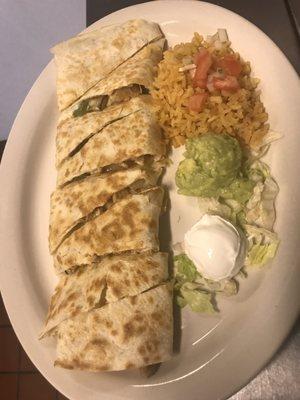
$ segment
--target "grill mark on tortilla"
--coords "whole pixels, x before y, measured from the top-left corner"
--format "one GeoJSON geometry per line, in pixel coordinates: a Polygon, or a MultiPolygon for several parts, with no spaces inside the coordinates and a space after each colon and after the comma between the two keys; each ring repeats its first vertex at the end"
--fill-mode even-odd
{"type": "MultiPolygon", "coordinates": [[[[140,301],[141,308],[137,307],[132,309],[133,313],[128,314],[126,310],[131,308],[130,303],[126,301],[122,311],[125,317],[123,325],[117,324],[119,330],[105,328],[105,321],[111,319],[111,311],[115,309],[106,308],[104,313],[99,315],[103,329],[99,329],[96,325],[95,329],[88,330],[87,325],[92,328],[94,320],[91,313],[92,319],[88,319],[88,324],[82,326],[84,319],[78,319],[74,326],[68,322],[70,330],[66,329],[67,338],[66,345],[70,345],[70,352],[66,354],[63,350],[59,351],[58,358],[60,362],[73,365],[79,368],[83,366],[89,369],[98,370],[103,368],[117,370],[120,366],[123,369],[129,367],[134,364],[138,367],[143,367],[143,364],[153,364],[168,358],[168,353],[171,352],[171,342],[166,342],[166,348],[161,340],[161,336],[157,333],[158,325],[150,316],[144,313],[143,301],[140,301]],[[135,350],[136,357],[130,357],[122,361],[121,364],[116,364],[118,355],[118,349],[127,349],[129,343],[133,343],[139,337],[135,350]],[[82,343],[76,339],[76,327],[79,322],[82,335],[87,334],[89,339],[82,343]],[[117,346],[116,353],[111,358],[105,356],[102,360],[102,354],[110,355],[110,345],[117,346]],[[128,342],[123,340],[123,329],[124,325],[129,335],[133,334],[128,342]],[[102,339],[109,340],[106,345],[102,339]],[[97,359],[92,360],[94,354],[97,359]],[[75,342],[71,343],[73,338],[75,338],[75,342]],[[85,347],[89,341],[90,346],[85,347]],[[141,320],[145,316],[145,322],[141,320]],[[110,366],[106,366],[107,362],[110,366]],[[142,332],[145,328],[145,333],[142,332]],[[136,339],[134,335],[137,335],[136,339]]],[[[160,306],[157,296],[155,296],[156,300],[155,307],[152,307],[152,312],[159,311],[163,313],[164,308],[160,306]]],[[[170,297],[169,302],[168,310],[172,308],[172,303],[170,297]]],[[[148,301],[149,295],[144,298],[148,301]]],[[[147,371],[144,367],[141,371],[147,371]]],[[[140,299],[142,297],[136,296],[140,299]]]]}
{"type": "Polygon", "coordinates": [[[109,342],[105,339],[93,339],[90,343],[95,346],[100,346],[100,347],[104,346],[109,342]]]}
{"type": "MultiPolygon", "coordinates": [[[[151,249],[152,250],[131,250],[121,251],[110,253],[104,254],[100,256],[95,256],[95,260],[93,260],[92,264],[99,262],[105,258],[108,257],[131,254],[137,254],[150,255],[154,254],[159,250],[155,250],[151,249]]],[[[75,273],[79,268],[83,268],[89,264],[80,264],[66,270],[62,271],[61,272],[67,275],[75,273]]],[[[61,260],[60,256],[57,256],[58,261],[61,262],[61,260]]]]}
{"type": "MultiPolygon", "coordinates": [[[[109,285],[112,290],[117,289],[119,296],[116,295],[118,301],[128,296],[128,298],[131,305],[135,305],[139,295],[129,296],[125,294],[121,295],[122,291],[118,291],[118,288],[109,283],[106,276],[100,280],[99,278],[93,281],[87,292],[95,293],[98,287],[102,285],[105,280],[104,286],[99,301],[95,304],[95,296],[88,295],[87,300],[90,307],[99,308],[103,307],[107,303],[106,294],[109,285]]],[[[128,340],[132,336],[142,334],[144,330],[144,316],[138,312],[136,312],[130,321],[124,328],[124,341],[128,340]]],[[[65,308],[80,295],[77,293],[73,293],[66,298],[54,312],[50,313],[50,317],[54,316],[59,312],[61,308],[65,308]]],[[[162,325],[164,325],[164,315],[155,311],[151,315],[152,319],[162,325]]],[[[106,319],[103,323],[108,329],[113,328],[113,321],[106,319]]],[[[71,313],[72,317],[76,316],[81,310],[82,306],[77,306],[71,313]]],[[[156,285],[154,285],[139,293],[144,293],[157,287],[165,283],[161,282],[156,285]]],[[[97,325],[101,322],[98,316],[96,314],[92,317],[97,325]]],[[[128,280],[127,286],[131,283],[128,280]]],[[[108,270],[107,274],[109,274],[108,270]]]]}
{"type": "Polygon", "coordinates": [[[130,369],[135,368],[135,364],[131,362],[127,362],[125,365],[125,369],[130,369]]]}
{"type": "Polygon", "coordinates": [[[133,54],[129,57],[124,60],[123,62],[118,65],[113,69],[111,71],[109,74],[98,81],[93,85],[87,89],[84,93],[82,93],[80,97],[77,98],[71,103],[60,111],[61,112],[71,107],[84,96],[92,89],[101,81],[105,79],[109,79],[111,74],[117,69],[129,60],[133,58],[138,53],[141,51],[150,44],[155,42],[159,42],[163,36],[162,32],[161,34],[162,35],[157,38],[157,37],[146,43],[141,47],[133,54]]]}
{"type": "MultiPolygon", "coordinates": [[[[119,114],[120,115],[115,118],[114,118],[101,127],[101,129],[95,132],[94,132],[87,137],[72,150],[67,157],[66,157],[60,162],[58,166],[62,166],[65,161],[72,157],[81,150],[84,146],[91,138],[97,134],[98,134],[108,126],[127,117],[132,114],[141,110],[137,110],[125,115],[121,116],[120,116],[123,110],[123,108],[121,108],[119,114]]],[[[100,111],[89,111],[92,112],[102,112],[100,111]]],[[[67,120],[68,122],[68,119],[65,121],[63,121],[62,126],[67,120]]]]}
{"type": "Polygon", "coordinates": [[[129,299],[129,300],[131,304],[132,305],[136,304],[137,300],[136,296],[131,296],[129,299]]]}
{"type": "MultiPolygon", "coordinates": [[[[74,177],[70,180],[65,182],[58,187],[63,188],[78,181],[81,181],[86,178],[90,176],[108,175],[120,171],[127,170],[130,168],[139,168],[143,170],[150,169],[150,164],[149,166],[145,158],[152,155],[147,154],[142,156],[142,162],[139,161],[141,157],[131,158],[124,161],[120,164],[110,164],[96,170],[84,173],[74,177]]],[[[154,164],[154,159],[153,162],[154,164]]]]}
{"type": "MultiPolygon", "coordinates": [[[[116,202],[122,199],[131,195],[143,193],[144,187],[133,189],[136,182],[134,182],[127,187],[117,192],[110,196],[104,205],[95,208],[94,210],[78,220],[76,224],[62,236],[61,240],[55,248],[52,253],[53,254],[58,250],[61,245],[72,233],[76,231],[81,227],[88,222],[93,220],[108,210],[109,210],[112,205],[116,202]],[[115,202],[114,200],[115,196],[117,198],[115,202]],[[122,198],[118,198],[118,194],[120,197],[122,198]]],[[[123,214],[123,218],[133,231],[134,227],[134,220],[128,210],[127,213],[127,219],[124,218],[124,211],[123,214]]],[[[135,212],[139,212],[137,205],[131,202],[132,210],[135,210],[135,212]]],[[[90,237],[86,236],[85,241],[88,242],[90,237]]],[[[155,187],[150,185],[150,186],[147,190],[155,187]]],[[[145,177],[144,179],[140,179],[140,181],[146,181],[145,177]]]]}
{"type": "Polygon", "coordinates": [[[111,320],[105,320],[105,326],[108,328],[112,328],[113,326],[113,324],[111,320]]]}

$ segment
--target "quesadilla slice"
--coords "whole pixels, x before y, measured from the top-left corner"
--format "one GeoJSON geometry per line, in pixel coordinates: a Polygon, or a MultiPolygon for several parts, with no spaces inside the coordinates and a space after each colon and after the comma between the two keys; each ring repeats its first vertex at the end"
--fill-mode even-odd
{"type": "Polygon", "coordinates": [[[89,112],[77,118],[68,118],[58,125],[56,140],[56,166],[58,167],[68,156],[72,156],[95,134],[102,130],[106,126],[131,114],[144,108],[151,107],[151,96],[142,95],[142,96],[135,97],[126,102],[112,106],[100,112],[89,112]]]}
{"type": "Polygon", "coordinates": [[[149,44],[125,62],[104,79],[100,81],[88,91],[70,107],[62,112],[60,117],[60,121],[72,117],[76,118],[92,111],[101,111],[108,107],[122,102],[127,101],[133,97],[136,97],[142,94],[146,94],[152,86],[156,72],[156,66],[162,58],[165,39],[161,39],[156,42],[149,44]]]}
{"type": "Polygon", "coordinates": [[[131,168],[131,169],[119,171],[101,176],[90,176],[81,181],[76,181],[67,186],[52,193],[50,203],[49,245],[50,251],[52,254],[71,230],[79,224],[83,224],[93,213],[99,215],[107,210],[113,203],[130,194],[138,193],[142,188],[145,189],[155,185],[157,181],[161,171],[152,171],[147,172],[138,168],[131,168]]]}
{"type": "Polygon", "coordinates": [[[88,221],[82,226],[70,234],[59,247],[54,256],[54,266],[58,272],[64,271],[82,265],[88,265],[96,261],[102,256],[129,251],[143,252],[159,250],[158,239],[158,226],[163,197],[163,190],[160,186],[156,188],[147,190],[143,193],[129,196],[115,203],[104,213],[88,221]]]}
{"type": "Polygon", "coordinates": [[[66,320],[57,327],[57,358],[54,365],[70,369],[78,369],[94,371],[113,371],[143,367],[148,365],[166,361],[171,358],[173,345],[173,316],[172,283],[161,285],[136,296],[125,298],[114,303],[110,303],[103,307],[85,313],[81,313],[74,317],[66,320]]]}
{"type": "Polygon", "coordinates": [[[99,262],[85,267],[79,267],[73,274],[65,275],[61,275],[60,279],[51,300],[45,326],[40,336],[43,337],[48,334],[63,321],[79,314],[95,308],[103,307],[105,304],[117,301],[125,297],[133,296],[160,284],[168,279],[168,253],[154,253],[152,254],[125,254],[102,258],[104,259],[99,262]]]}
{"type": "Polygon", "coordinates": [[[145,161],[142,156],[151,156],[155,160],[161,159],[165,154],[166,150],[166,146],[161,133],[161,129],[158,124],[153,113],[145,109],[134,113],[105,127],[102,131],[95,135],[72,157],[67,158],[63,164],[58,168],[57,185],[61,186],[81,176],[97,172],[104,173],[108,171],[115,170],[114,165],[118,168],[127,168],[135,165],[135,161],[143,165],[145,161]]]}
{"type": "Polygon", "coordinates": [[[158,24],[140,19],[136,19],[120,24],[116,24],[101,28],[92,30],[78,35],[53,47],[52,52],[55,57],[55,61],[57,68],[57,88],[58,104],[59,110],[63,110],[70,105],[100,80],[104,78],[112,71],[142,48],[147,44],[153,41],[163,37],[163,35],[158,24]]]}

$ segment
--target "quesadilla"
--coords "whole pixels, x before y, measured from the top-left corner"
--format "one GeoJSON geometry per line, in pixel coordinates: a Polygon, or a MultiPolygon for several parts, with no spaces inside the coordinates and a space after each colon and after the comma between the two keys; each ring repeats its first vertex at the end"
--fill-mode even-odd
{"type": "Polygon", "coordinates": [[[49,234],[49,246],[59,280],[51,300],[45,324],[39,338],[51,336],[57,339],[57,357],[54,365],[65,368],[95,371],[115,371],[136,368],[154,372],[153,366],[170,359],[173,348],[173,283],[168,280],[168,254],[159,251],[158,230],[165,190],[159,186],[159,178],[166,163],[166,143],[155,115],[155,108],[149,92],[152,88],[158,64],[162,58],[165,40],[158,24],[137,19],[83,33],[54,47],[53,51],[57,68],[57,90],[59,113],[56,142],[57,187],[51,196],[49,234]]]}
{"type": "Polygon", "coordinates": [[[54,266],[58,272],[64,271],[82,265],[88,265],[96,261],[102,256],[129,251],[143,252],[148,251],[159,251],[158,238],[158,230],[159,218],[163,197],[163,190],[160,186],[156,188],[147,190],[143,193],[129,196],[115,203],[104,213],[88,221],[82,226],[70,234],[59,247],[54,256],[54,266]]]}
{"type": "Polygon", "coordinates": [[[56,288],[50,304],[45,326],[40,336],[43,337],[48,334],[63,321],[67,319],[97,307],[101,307],[108,303],[117,301],[125,297],[133,296],[160,284],[168,279],[168,253],[154,253],[152,254],[124,254],[104,258],[101,262],[85,267],[79,267],[73,274],[65,275],[61,275],[60,280],[56,288]]]}
{"type": "Polygon", "coordinates": [[[76,118],[68,118],[58,125],[56,140],[56,165],[57,167],[69,156],[73,155],[95,134],[111,123],[121,119],[132,113],[151,106],[151,97],[146,95],[142,95],[133,98],[127,102],[115,105],[105,109],[101,112],[90,112],[76,118]]]}
{"type": "MultiPolygon", "coordinates": [[[[100,132],[92,137],[74,156],[67,158],[63,164],[58,168],[57,185],[61,186],[83,175],[89,174],[97,172],[102,173],[106,172],[111,169],[111,165],[119,165],[119,168],[128,168],[128,165],[134,166],[134,161],[143,156],[152,156],[156,160],[160,160],[166,151],[166,146],[162,136],[160,128],[153,113],[146,109],[136,112],[107,126],[100,132]]],[[[143,159],[140,159],[138,163],[143,164],[143,159]]]]}
{"type": "Polygon", "coordinates": [[[155,185],[161,172],[159,171],[146,172],[138,168],[132,168],[101,176],[90,176],[81,181],[76,181],[61,189],[57,189],[51,196],[50,207],[49,242],[50,253],[53,253],[57,248],[65,237],[76,225],[84,223],[92,213],[99,215],[105,211],[116,201],[130,194],[136,193],[142,189],[148,188],[155,185]]]}
{"type": "Polygon", "coordinates": [[[100,308],[84,313],[79,314],[73,318],[67,319],[58,326],[56,335],[58,339],[56,366],[71,369],[78,369],[94,371],[113,371],[143,367],[151,364],[163,362],[171,358],[173,345],[173,317],[172,284],[163,284],[136,296],[128,297],[100,308]]]}
{"type": "Polygon", "coordinates": [[[58,106],[60,111],[69,106],[89,89],[147,44],[153,41],[163,37],[163,35],[158,24],[140,19],[136,19],[120,24],[116,24],[98,29],[92,30],[78,35],[53,47],[52,52],[55,57],[55,61],[57,68],[57,88],[58,106]]]}
{"type": "Polygon", "coordinates": [[[111,73],[107,78],[100,81],[89,90],[70,107],[62,112],[60,117],[60,121],[72,117],[78,117],[92,111],[101,111],[112,105],[127,101],[132,98],[147,93],[152,86],[155,76],[155,68],[162,58],[165,39],[161,39],[156,42],[150,44],[145,47],[139,52],[125,62],[111,73]]]}

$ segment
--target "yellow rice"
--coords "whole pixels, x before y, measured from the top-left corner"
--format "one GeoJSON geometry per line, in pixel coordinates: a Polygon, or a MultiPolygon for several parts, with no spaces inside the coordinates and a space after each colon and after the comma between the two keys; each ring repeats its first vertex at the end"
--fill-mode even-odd
{"type": "Polygon", "coordinates": [[[267,122],[268,116],[260,99],[260,93],[256,88],[260,80],[250,77],[251,68],[249,62],[243,62],[238,53],[234,53],[229,42],[219,51],[203,40],[203,38],[196,32],[191,42],[179,44],[164,53],[164,58],[158,66],[158,73],[151,93],[154,100],[159,121],[164,131],[165,136],[173,146],[177,147],[185,143],[186,138],[197,136],[207,132],[226,133],[236,137],[251,147],[257,147],[269,129],[267,122]],[[242,65],[242,71],[238,79],[241,88],[236,93],[225,96],[217,92],[210,94],[205,104],[203,111],[199,113],[189,111],[187,107],[189,97],[200,90],[192,87],[192,79],[188,72],[179,72],[179,68],[183,66],[183,58],[191,57],[197,53],[199,46],[203,46],[216,56],[222,56],[229,53],[236,54],[242,65]]]}

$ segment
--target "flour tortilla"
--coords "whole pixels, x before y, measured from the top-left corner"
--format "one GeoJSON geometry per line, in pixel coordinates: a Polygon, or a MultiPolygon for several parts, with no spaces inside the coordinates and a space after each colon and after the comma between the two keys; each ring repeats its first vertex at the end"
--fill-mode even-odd
{"type": "Polygon", "coordinates": [[[67,158],[63,164],[58,168],[57,185],[61,186],[83,175],[97,172],[101,172],[103,167],[113,164],[119,164],[127,160],[135,159],[144,155],[152,155],[157,160],[161,159],[166,152],[166,146],[162,136],[161,128],[159,126],[153,113],[145,108],[130,115],[107,126],[100,132],[92,137],[74,156],[67,158]]]}
{"type": "Polygon", "coordinates": [[[88,265],[96,261],[101,256],[129,251],[143,252],[148,251],[159,251],[158,236],[158,230],[159,218],[163,197],[163,190],[160,186],[136,195],[132,195],[112,205],[107,211],[95,218],[86,222],[85,224],[70,234],[59,247],[54,256],[54,265],[58,273],[81,265],[88,265]]]}
{"type": "Polygon", "coordinates": [[[138,168],[131,168],[131,169],[120,171],[102,176],[91,176],[81,181],[76,181],[69,185],[52,193],[50,204],[49,244],[50,252],[53,254],[64,238],[74,227],[89,217],[89,215],[97,209],[99,213],[102,207],[113,201],[112,197],[116,197],[117,194],[126,189],[129,193],[142,188],[148,188],[155,185],[161,172],[156,172],[148,173],[138,168]]]}
{"type": "Polygon", "coordinates": [[[160,284],[168,279],[168,253],[154,253],[152,254],[127,254],[105,257],[101,262],[85,267],[81,267],[72,274],[62,274],[51,300],[45,326],[40,337],[46,336],[57,326],[63,321],[67,319],[97,307],[102,307],[107,303],[114,302],[129,296],[133,296],[160,284]]]}
{"type": "Polygon", "coordinates": [[[62,112],[60,117],[60,121],[70,117],[74,117],[79,113],[86,112],[83,106],[83,102],[90,107],[97,109],[100,103],[94,100],[103,96],[108,96],[106,104],[101,106],[101,108],[120,102],[124,101],[131,96],[136,96],[141,92],[134,90],[134,85],[151,90],[156,73],[156,66],[162,60],[165,39],[161,39],[148,45],[125,62],[104,79],[100,81],[88,91],[70,107],[62,112]]]}
{"type": "Polygon", "coordinates": [[[128,101],[107,108],[101,112],[90,112],[80,117],[74,118],[68,118],[58,125],[56,140],[56,165],[57,167],[81,145],[88,140],[95,134],[102,130],[106,126],[115,121],[123,118],[132,113],[144,108],[151,107],[151,97],[148,95],[143,95],[141,96],[135,97],[128,101]]]}
{"type": "Polygon", "coordinates": [[[100,80],[104,78],[112,71],[147,44],[163,36],[158,24],[140,19],[136,19],[120,24],[116,24],[84,33],[72,38],[53,47],[52,52],[55,57],[55,61],[57,68],[57,86],[58,106],[60,111],[66,108],[93,86],[100,80]]]}
{"type": "Polygon", "coordinates": [[[113,371],[143,367],[152,364],[166,361],[172,357],[173,337],[173,317],[172,284],[163,284],[144,293],[115,302],[89,312],[79,314],[75,317],[62,322],[57,329],[57,358],[54,364],[63,368],[96,371],[113,371]]]}

